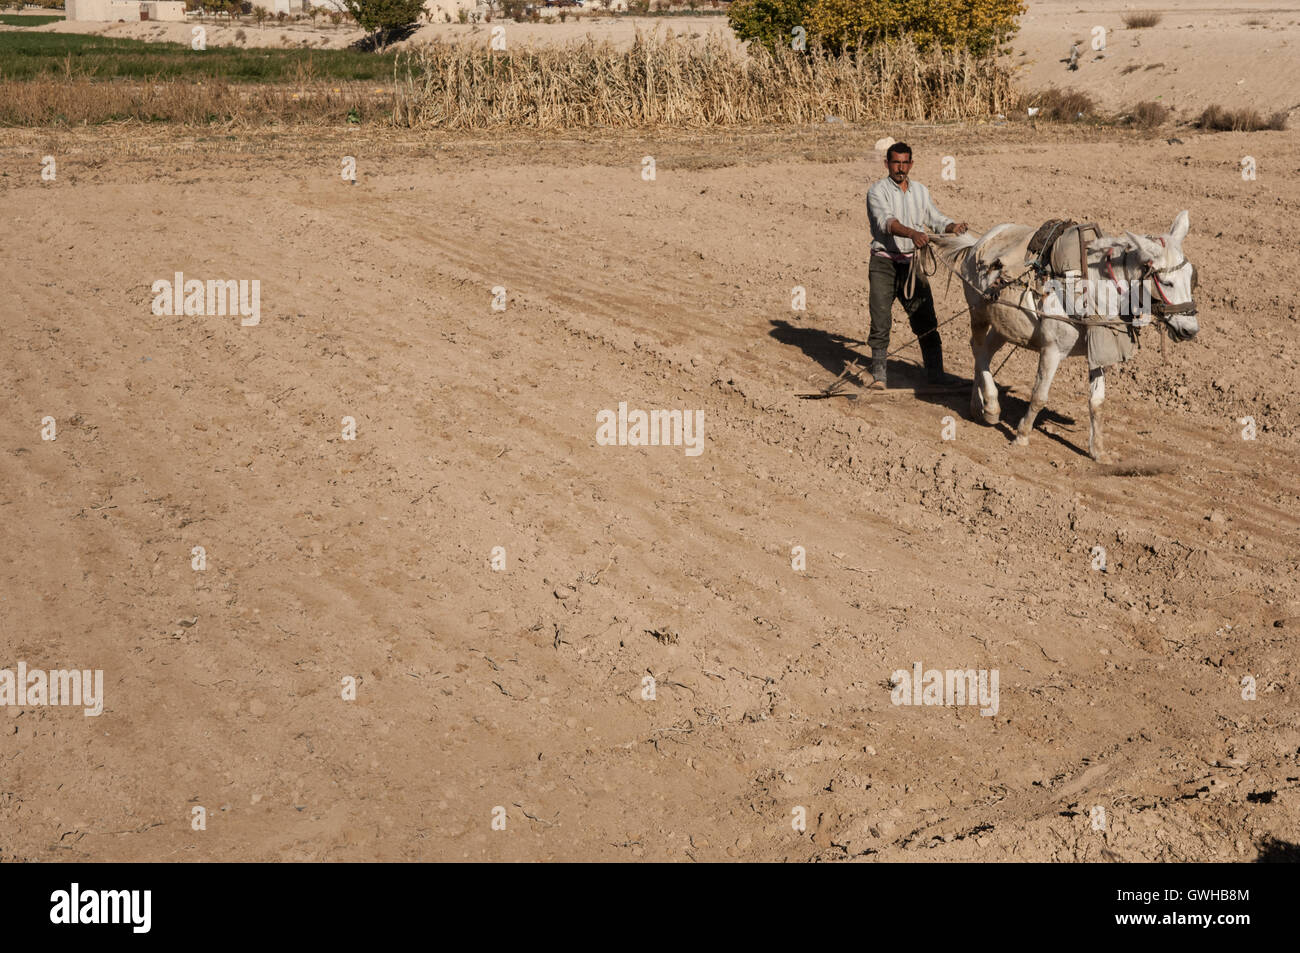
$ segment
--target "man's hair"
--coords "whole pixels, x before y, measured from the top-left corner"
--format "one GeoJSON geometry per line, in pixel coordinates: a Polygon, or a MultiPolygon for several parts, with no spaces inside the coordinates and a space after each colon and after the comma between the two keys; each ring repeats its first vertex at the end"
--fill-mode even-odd
{"type": "Polygon", "coordinates": [[[912,151],[909,145],[900,141],[893,144],[886,150],[886,160],[888,161],[890,155],[896,154],[901,156],[906,155],[909,159],[912,158],[912,151]]]}

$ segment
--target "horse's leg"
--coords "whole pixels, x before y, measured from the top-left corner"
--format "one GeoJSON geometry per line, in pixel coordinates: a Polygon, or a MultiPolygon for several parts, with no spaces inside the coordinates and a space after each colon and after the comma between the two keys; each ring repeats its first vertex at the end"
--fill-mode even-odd
{"type": "Polygon", "coordinates": [[[1027,444],[1037,416],[1046,403],[1050,387],[1062,356],[1056,342],[1050,342],[1040,351],[1038,370],[1028,409],[1018,428],[1016,439],[1016,443],[1023,446],[1027,444]]]}
{"type": "Polygon", "coordinates": [[[987,424],[996,425],[1000,418],[1000,407],[998,390],[990,367],[994,358],[1000,349],[1007,343],[1007,339],[995,328],[991,328],[986,338],[984,350],[984,371],[980,378],[984,408],[984,419],[987,424]]]}
{"type": "Polygon", "coordinates": [[[995,425],[1001,416],[997,389],[990,368],[993,357],[1006,341],[990,324],[981,328],[973,328],[971,342],[975,367],[971,396],[971,418],[976,419],[982,416],[986,424],[995,425]]]}
{"type": "Polygon", "coordinates": [[[1094,460],[1102,460],[1104,453],[1103,424],[1102,407],[1105,397],[1105,389],[1104,368],[1091,369],[1089,375],[1089,398],[1090,420],[1089,452],[1094,460]]]}
{"type": "Polygon", "coordinates": [[[973,358],[974,368],[970,401],[970,416],[972,420],[978,419],[983,413],[982,389],[982,375],[987,366],[983,358],[983,351],[986,339],[991,330],[989,325],[977,325],[973,320],[970,342],[973,358]]]}

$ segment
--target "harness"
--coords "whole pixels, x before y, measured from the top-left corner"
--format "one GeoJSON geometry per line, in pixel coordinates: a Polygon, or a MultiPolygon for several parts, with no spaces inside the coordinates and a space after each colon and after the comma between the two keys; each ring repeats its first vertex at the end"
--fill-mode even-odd
{"type": "MultiPolygon", "coordinates": [[[[1152,312],[1155,317],[1165,318],[1172,315],[1197,313],[1194,295],[1198,284],[1197,267],[1193,263],[1190,283],[1193,296],[1187,303],[1173,304],[1162,287],[1166,284],[1160,276],[1180,270],[1188,262],[1185,256],[1173,266],[1162,269],[1156,269],[1152,261],[1145,262],[1142,272],[1138,276],[1139,283],[1152,279],[1152,286],[1157,292],[1158,300],[1152,300],[1152,312]]],[[[1112,264],[1112,249],[1108,248],[1106,252],[1105,265],[1107,273],[1118,290],[1122,290],[1119,280],[1116,278],[1112,264]]],[[[1121,264],[1125,271],[1125,282],[1129,280],[1126,265],[1121,264]]],[[[1157,237],[1161,244],[1165,246],[1164,237],[1157,237]]]]}
{"type": "MultiPolygon", "coordinates": [[[[1040,297],[1047,295],[1049,283],[1066,278],[1051,265],[1055,246],[1071,228],[1077,228],[1078,256],[1081,277],[1087,279],[1089,264],[1087,247],[1090,242],[1103,236],[1097,223],[1078,224],[1068,218],[1044,221],[1028,242],[1025,270],[1015,277],[999,276],[982,295],[988,300],[1000,299],[1002,291],[1009,287],[1020,286],[1040,297]]],[[[1176,271],[1188,263],[1185,257],[1168,268],[1158,269],[1148,260],[1136,278],[1139,287],[1149,279],[1156,293],[1151,302],[1151,312],[1178,340],[1184,337],[1168,320],[1171,316],[1196,313],[1195,298],[1183,304],[1173,304],[1164,290],[1163,276],[1176,271]]],[[[1098,313],[1081,317],[1040,314],[1013,302],[998,300],[999,304],[1020,310],[1033,317],[1067,321],[1081,327],[1107,327],[1118,330],[1126,330],[1135,338],[1138,329],[1143,326],[1132,314],[1121,320],[1108,319],[1098,313]]],[[[1102,266],[1117,290],[1123,296],[1126,283],[1130,289],[1134,280],[1122,255],[1120,259],[1124,285],[1115,274],[1113,249],[1108,248],[1098,266],[1102,266]]],[[[1197,286],[1197,270],[1193,264],[1191,283],[1193,296],[1197,286]]],[[[1163,237],[1157,239],[1164,245],[1163,237]]]]}
{"type": "MultiPolygon", "coordinates": [[[[1084,328],[1107,327],[1127,330],[1135,339],[1137,328],[1132,321],[1084,320],[1070,316],[1047,315],[1010,301],[997,301],[1002,290],[1014,284],[1022,285],[1028,290],[1035,290],[1024,279],[1032,270],[1040,276],[1050,273],[1050,252],[1055,243],[1073,223],[1066,221],[1061,228],[1048,228],[1064,220],[1058,220],[1041,225],[1029,244],[1037,246],[1034,259],[1029,259],[1030,266],[1016,278],[1006,279],[1000,277],[982,291],[944,257],[935,254],[934,245],[928,244],[917,249],[910,262],[907,279],[907,295],[911,296],[918,272],[928,278],[935,274],[940,264],[962,284],[985,300],[1020,311],[1037,320],[1049,319],[1071,323],[1084,328]],[[1040,235],[1051,236],[1051,241],[1034,242],[1040,235]]],[[[1188,263],[1186,257],[1167,269],[1156,269],[1151,261],[1146,262],[1139,276],[1140,282],[1152,277],[1160,301],[1152,303],[1152,312],[1177,340],[1188,337],[1167,321],[1169,315],[1196,313],[1194,294],[1198,283],[1197,269],[1193,263],[1190,283],[1193,294],[1192,300],[1182,305],[1173,305],[1163,290],[1161,276],[1177,270],[1188,263]]],[[[1083,272],[1087,274],[1087,241],[1082,234],[1087,230],[1100,237],[1100,229],[1094,222],[1079,226],[1079,249],[1083,272]]],[[[890,353],[891,357],[924,335],[931,334],[960,317],[966,309],[962,308],[943,321],[890,353]]],[[[1111,249],[1107,249],[1105,259],[1106,271],[1118,290],[1122,290],[1113,268],[1111,249]]],[[[1128,278],[1128,267],[1120,259],[1126,282],[1128,278]]],[[[1014,352],[1014,347],[999,367],[1003,366],[1014,352]]],[[[1161,340],[1161,354],[1165,353],[1163,334],[1161,340]]],[[[1164,247],[1164,238],[1157,238],[1164,247]]]]}

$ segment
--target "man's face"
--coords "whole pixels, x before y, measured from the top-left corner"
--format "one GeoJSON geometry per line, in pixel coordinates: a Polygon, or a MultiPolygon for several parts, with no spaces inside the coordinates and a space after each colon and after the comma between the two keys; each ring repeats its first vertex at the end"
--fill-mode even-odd
{"type": "Polygon", "coordinates": [[[890,180],[900,185],[907,180],[912,164],[912,157],[906,154],[889,153],[885,160],[890,180]]]}

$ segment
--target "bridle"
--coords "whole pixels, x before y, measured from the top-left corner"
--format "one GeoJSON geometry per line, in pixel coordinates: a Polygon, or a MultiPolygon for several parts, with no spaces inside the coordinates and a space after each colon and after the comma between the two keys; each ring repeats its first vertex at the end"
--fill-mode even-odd
{"type": "MultiPolygon", "coordinates": [[[[1151,299],[1152,316],[1163,322],[1176,340],[1183,340],[1190,337],[1169,321],[1170,317],[1178,315],[1196,316],[1197,310],[1195,296],[1198,280],[1197,269],[1193,263],[1190,283],[1192,296],[1187,303],[1173,304],[1163,289],[1168,283],[1163,280],[1163,276],[1180,270],[1188,261],[1185,256],[1177,264],[1158,270],[1152,260],[1144,261],[1142,270],[1136,278],[1139,283],[1149,280],[1157,295],[1151,299]]],[[[1112,248],[1107,248],[1105,260],[1106,271],[1120,293],[1124,290],[1116,277],[1112,263],[1112,248]]],[[[1124,257],[1121,261],[1125,282],[1129,282],[1128,267],[1124,257]]],[[[1158,237],[1158,241],[1164,246],[1164,237],[1158,237]]]]}

